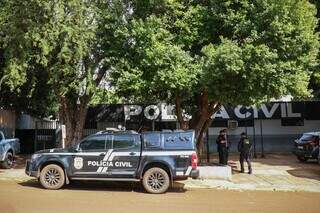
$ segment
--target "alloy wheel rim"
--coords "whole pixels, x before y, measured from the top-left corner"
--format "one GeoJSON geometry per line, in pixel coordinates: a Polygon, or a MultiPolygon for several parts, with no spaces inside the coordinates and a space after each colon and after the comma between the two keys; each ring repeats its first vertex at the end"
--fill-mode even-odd
{"type": "Polygon", "coordinates": [[[55,185],[59,184],[61,177],[61,176],[58,170],[54,169],[49,169],[45,174],[45,179],[44,177],[46,184],[47,184],[51,186],[55,186],[55,185]]]}
{"type": "Polygon", "coordinates": [[[163,174],[159,172],[155,172],[153,173],[148,177],[147,182],[148,186],[154,190],[159,190],[164,186],[165,182],[165,178],[163,174]]]}

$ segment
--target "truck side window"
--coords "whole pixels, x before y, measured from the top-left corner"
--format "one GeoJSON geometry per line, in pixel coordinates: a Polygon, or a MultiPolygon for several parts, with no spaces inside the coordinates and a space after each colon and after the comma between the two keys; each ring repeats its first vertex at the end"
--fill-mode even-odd
{"type": "Polygon", "coordinates": [[[105,150],[106,148],[106,136],[104,135],[100,135],[102,136],[94,136],[87,139],[81,142],[80,147],[83,151],[96,150],[105,150]]]}
{"type": "Polygon", "coordinates": [[[178,148],[185,149],[192,149],[194,148],[193,139],[193,133],[191,132],[182,132],[178,133],[164,133],[164,148],[169,149],[174,149],[178,148]]]}
{"type": "Polygon", "coordinates": [[[134,137],[129,135],[114,135],[113,140],[113,149],[120,149],[129,148],[135,146],[135,144],[134,137]]]}
{"type": "Polygon", "coordinates": [[[151,133],[149,134],[144,134],[143,137],[144,144],[145,148],[156,148],[161,146],[161,140],[160,133],[151,133]]]}

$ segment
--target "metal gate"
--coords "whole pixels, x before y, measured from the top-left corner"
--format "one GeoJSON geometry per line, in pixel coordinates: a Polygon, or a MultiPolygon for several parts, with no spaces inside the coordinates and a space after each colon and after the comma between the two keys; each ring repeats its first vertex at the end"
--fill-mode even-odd
{"type": "Polygon", "coordinates": [[[37,121],[35,125],[35,135],[34,152],[39,151],[37,150],[49,149],[57,147],[59,143],[58,138],[59,127],[59,123],[56,121],[37,121]]]}

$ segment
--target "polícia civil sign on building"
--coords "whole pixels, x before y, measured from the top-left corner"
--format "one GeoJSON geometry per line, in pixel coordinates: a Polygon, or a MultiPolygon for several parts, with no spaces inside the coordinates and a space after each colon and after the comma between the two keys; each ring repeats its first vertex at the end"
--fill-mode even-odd
{"type": "MultiPolygon", "coordinates": [[[[293,118],[303,118],[313,120],[320,120],[320,102],[273,102],[275,103],[262,104],[258,107],[254,107],[238,106],[234,107],[226,105],[221,107],[219,111],[213,116],[217,120],[223,120],[262,119],[270,119],[293,118]]],[[[174,105],[170,105],[163,103],[158,104],[142,104],[108,105],[100,105],[90,108],[88,112],[88,118],[91,118],[97,121],[108,121],[113,122],[150,120],[169,122],[167,121],[176,121],[176,117],[174,112],[175,108],[174,105]]],[[[190,119],[190,114],[185,116],[190,119]]]]}

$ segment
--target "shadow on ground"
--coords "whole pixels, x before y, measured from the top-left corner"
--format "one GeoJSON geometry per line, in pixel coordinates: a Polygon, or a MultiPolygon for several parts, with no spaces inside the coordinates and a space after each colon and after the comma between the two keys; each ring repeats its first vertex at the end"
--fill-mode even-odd
{"type": "Polygon", "coordinates": [[[14,168],[16,169],[20,169],[25,168],[26,160],[31,158],[31,156],[30,155],[20,154],[21,155],[16,155],[15,159],[15,163],[14,168]]]}
{"type": "MultiPolygon", "coordinates": [[[[61,189],[64,190],[75,190],[96,191],[104,191],[131,192],[146,193],[142,186],[139,182],[127,182],[105,181],[72,181],[70,184],[66,185],[61,189]]],[[[18,183],[20,185],[24,187],[36,188],[45,190],[37,180],[33,179],[31,180],[25,181],[18,183]]],[[[186,190],[183,183],[180,183],[174,182],[173,186],[167,191],[170,193],[184,193],[186,190]]]]}

